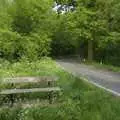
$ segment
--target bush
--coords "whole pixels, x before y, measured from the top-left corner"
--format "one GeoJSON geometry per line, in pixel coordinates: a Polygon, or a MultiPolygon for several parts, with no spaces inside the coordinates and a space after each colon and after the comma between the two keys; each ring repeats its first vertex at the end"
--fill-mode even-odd
{"type": "Polygon", "coordinates": [[[24,1],[24,5],[22,1],[20,0],[16,0],[18,1],[13,1],[13,3],[9,5],[6,9],[6,11],[0,11],[0,16],[1,18],[0,23],[1,27],[0,34],[0,58],[8,60],[19,60],[22,58],[26,58],[31,61],[32,60],[36,60],[42,57],[42,56],[46,56],[50,54],[51,48],[51,41],[50,37],[52,33],[51,30],[53,28],[52,25],[52,18],[50,14],[51,6],[52,2],[51,1],[47,2],[49,1],[40,0],[42,1],[26,0],[24,1]],[[5,20],[3,19],[6,18],[5,20]]]}
{"type": "Polygon", "coordinates": [[[50,47],[51,39],[47,37],[46,33],[45,35],[41,35],[35,34],[34,33],[29,36],[26,36],[22,37],[22,42],[21,44],[22,48],[20,52],[21,53],[21,57],[25,57],[29,59],[27,60],[36,60],[44,56],[45,56],[49,55],[50,51],[50,47]]]}
{"type": "Polygon", "coordinates": [[[17,51],[18,47],[17,49],[19,43],[18,43],[21,37],[18,33],[9,31],[10,30],[0,30],[0,57],[3,58],[8,59],[9,60],[14,59],[18,57],[17,55],[17,51]]]}
{"type": "Polygon", "coordinates": [[[120,39],[120,34],[116,32],[111,32],[109,36],[103,38],[103,40],[101,40],[98,44],[98,48],[96,50],[97,55],[96,53],[96,59],[103,62],[107,64],[111,64],[113,65],[120,66],[119,60],[120,62],[120,56],[119,58],[120,54],[120,41],[119,37],[120,39]]]}
{"type": "Polygon", "coordinates": [[[48,35],[44,33],[42,34],[38,34],[35,33],[31,34],[30,38],[31,36],[31,40],[34,44],[35,41],[36,45],[36,46],[38,57],[46,56],[50,54],[51,48],[51,41],[52,41],[50,37],[48,37],[48,35]]]}
{"type": "Polygon", "coordinates": [[[29,36],[22,36],[19,34],[15,32],[12,32],[8,30],[0,30],[0,57],[8,60],[18,60],[22,58],[22,57],[26,57],[30,60],[36,59],[42,57],[42,56],[46,56],[49,55],[51,49],[50,48],[51,39],[45,34],[40,35],[36,34],[34,34],[34,33],[29,36]]]}

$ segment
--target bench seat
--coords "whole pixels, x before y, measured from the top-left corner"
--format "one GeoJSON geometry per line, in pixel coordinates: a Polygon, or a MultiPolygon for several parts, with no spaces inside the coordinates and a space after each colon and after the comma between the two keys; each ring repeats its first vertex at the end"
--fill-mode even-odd
{"type": "Polygon", "coordinates": [[[9,89],[1,91],[0,94],[4,95],[17,94],[27,93],[40,92],[54,92],[62,90],[58,87],[51,87],[49,88],[39,88],[25,89],[9,89]]]}
{"type": "Polygon", "coordinates": [[[58,79],[58,77],[52,76],[42,76],[38,77],[22,77],[10,78],[6,78],[4,79],[4,83],[7,84],[7,83],[10,84],[8,83],[12,84],[13,82],[13,84],[26,83],[36,83],[44,81],[49,82],[53,81],[57,81],[58,79]]]}

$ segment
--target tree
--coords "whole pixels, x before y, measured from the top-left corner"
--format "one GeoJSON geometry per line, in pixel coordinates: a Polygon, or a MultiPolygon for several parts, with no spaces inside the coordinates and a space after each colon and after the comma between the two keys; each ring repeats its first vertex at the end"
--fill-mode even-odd
{"type": "MultiPolygon", "coordinates": [[[[8,30],[2,30],[0,32],[1,37],[0,41],[0,45],[1,47],[0,49],[1,57],[7,59],[11,60],[14,59],[18,60],[25,56],[26,57],[30,60],[37,59],[41,57],[41,56],[45,56],[49,54],[50,54],[51,46],[51,37],[53,33],[53,18],[55,17],[53,12],[51,8],[52,4],[52,1],[48,1],[40,0],[42,1],[32,0],[25,0],[24,3],[20,0],[16,0],[16,1],[13,0],[5,12],[7,15],[6,17],[10,16],[10,17],[12,20],[11,21],[7,19],[9,21],[7,21],[3,19],[0,22],[1,25],[4,25],[6,24],[4,23],[10,21],[10,30],[7,25],[6,27],[8,30]],[[8,37],[6,37],[8,36],[11,38],[7,40],[8,37]],[[4,41],[6,41],[5,45],[4,42],[4,41]]],[[[5,29],[5,28],[4,26],[3,27],[3,29],[5,29]]]]}

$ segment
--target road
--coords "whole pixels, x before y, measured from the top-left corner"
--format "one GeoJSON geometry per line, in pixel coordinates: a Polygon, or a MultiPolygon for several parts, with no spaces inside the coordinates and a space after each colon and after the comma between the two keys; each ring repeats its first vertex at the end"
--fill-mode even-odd
{"type": "Polygon", "coordinates": [[[60,59],[55,61],[65,70],[77,76],[81,76],[82,77],[87,78],[87,80],[93,84],[106,90],[118,96],[120,96],[120,73],[118,73],[110,71],[105,70],[97,69],[95,67],[83,64],[80,64],[78,61],[70,59],[60,59]]]}

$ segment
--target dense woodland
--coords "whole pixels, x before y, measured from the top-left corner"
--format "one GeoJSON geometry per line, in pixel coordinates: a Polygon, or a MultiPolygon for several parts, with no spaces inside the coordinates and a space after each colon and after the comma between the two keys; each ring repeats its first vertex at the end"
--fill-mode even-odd
{"type": "Polygon", "coordinates": [[[78,1],[70,0],[56,0],[57,5],[65,6],[70,6],[70,5],[74,6],[74,10],[67,11],[63,14],[61,14],[61,7],[56,13],[53,9],[54,3],[56,1],[50,0],[0,0],[0,58],[4,60],[17,61],[23,58],[26,58],[31,61],[39,59],[43,56],[61,56],[66,55],[77,54],[86,59],[90,61],[94,60],[108,64],[112,64],[115,65],[120,66],[120,21],[120,0],[76,0],[78,1]]]}

